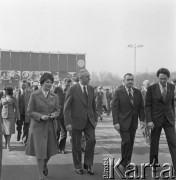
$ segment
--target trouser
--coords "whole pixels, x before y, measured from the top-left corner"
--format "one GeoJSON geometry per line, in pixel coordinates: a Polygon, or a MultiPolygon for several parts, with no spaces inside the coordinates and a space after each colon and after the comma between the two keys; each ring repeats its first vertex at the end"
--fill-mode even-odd
{"type": "Polygon", "coordinates": [[[132,122],[128,131],[120,131],[120,135],[122,140],[121,143],[121,153],[122,159],[121,163],[123,166],[127,166],[131,161],[132,154],[133,150],[134,142],[136,131],[136,129],[134,129],[133,124],[132,122]]]}
{"type": "Polygon", "coordinates": [[[19,120],[16,122],[17,126],[17,128],[16,128],[19,134],[21,134],[22,130],[23,127],[23,132],[22,139],[24,139],[25,143],[27,141],[29,128],[30,123],[27,122],[26,124],[25,119],[25,114],[21,114],[20,116],[20,120],[19,120]]]}
{"type": "Polygon", "coordinates": [[[20,115],[20,121],[19,119],[16,123],[17,127],[16,128],[19,134],[20,133],[22,132],[22,128],[23,124],[25,121],[25,114],[23,113],[21,114],[20,115]]]}
{"type": "Polygon", "coordinates": [[[93,164],[94,154],[94,150],[96,142],[95,137],[95,129],[89,120],[88,119],[85,129],[81,130],[78,130],[72,129],[72,153],[74,165],[75,169],[82,168],[82,160],[81,143],[82,133],[83,131],[86,138],[86,144],[84,158],[84,164],[92,166],[93,164]]]}
{"type": "Polygon", "coordinates": [[[59,119],[58,123],[59,123],[58,127],[59,127],[57,131],[57,136],[58,146],[59,150],[65,150],[67,136],[67,132],[64,122],[64,117],[63,116],[59,119]]]}
{"type": "Polygon", "coordinates": [[[110,101],[107,101],[107,113],[110,114],[111,112],[111,105],[110,101]]]}
{"type": "Polygon", "coordinates": [[[154,163],[158,163],[158,158],[159,142],[162,129],[163,128],[165,132],[166,137],[170,152],[173,165],[175,172],[176,170],[176,137],[175,126],[170,123],[167,119],[166,116],[162,125],[163,126],[157,127],[155,126],[151,132],[151,137],[150,154],[150,164],[154,163]]]}

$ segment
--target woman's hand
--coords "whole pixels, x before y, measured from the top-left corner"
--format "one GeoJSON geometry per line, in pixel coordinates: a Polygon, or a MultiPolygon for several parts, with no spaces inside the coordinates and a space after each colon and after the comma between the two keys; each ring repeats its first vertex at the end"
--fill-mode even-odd
{"type": "Polygon", "coordinates": [[[41,120],[46,121],[50,118],[50,116],[44,115],[43,114],[40,118],[41,120]]]}
{"type": "Polygon", "coordinates": [[[50,117],[50,118],[54,119],[56,117],[55,113],[52,113],[50,117]]]}

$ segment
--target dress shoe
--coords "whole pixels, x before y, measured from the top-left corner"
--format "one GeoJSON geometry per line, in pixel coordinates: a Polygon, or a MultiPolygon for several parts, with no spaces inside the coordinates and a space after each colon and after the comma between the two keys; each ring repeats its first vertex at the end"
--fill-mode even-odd
{"type": "Polygon", "coordinates": [[[47,166],[44,166],[43,173],[46,177],[48,174],[48,170],[47,166]]]}
{"type": "Polygon", "coordinates": [[[81,174],[83,174],[84,173],[82,168],[77,168],[79,169],[75,169],[76,173],[81,174]]]}
{"type": "Polygon", "coordinates": [[[65,150],[61,150],[62,155],[63,154],[66,154],[66,151],[65,150]]]}
{"type": "Polygon", "coordinates": [[[89,165],[84,164],[84,169],[86,169],[89,174],[92,175],[94,174],[94,172],[91,166],[89,165]]]}

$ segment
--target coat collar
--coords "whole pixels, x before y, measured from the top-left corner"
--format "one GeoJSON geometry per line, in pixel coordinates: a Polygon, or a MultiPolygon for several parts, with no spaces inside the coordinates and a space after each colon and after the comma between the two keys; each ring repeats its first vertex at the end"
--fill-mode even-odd
{"type": "Polygon", "coordinates": [[[43,101],[47,102],[51,100],[51,98],[52,100],[55,95],[54,93],[50,91],[47,98],[45,98],[45,97],[41,89],[36,92],[36,93],[43,101]]]}

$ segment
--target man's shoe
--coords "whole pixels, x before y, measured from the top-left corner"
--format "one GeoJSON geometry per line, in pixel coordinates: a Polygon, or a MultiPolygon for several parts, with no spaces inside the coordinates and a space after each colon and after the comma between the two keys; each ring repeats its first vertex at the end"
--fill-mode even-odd
{"type": "Polygon", "coordinates": [[[48,170],[47,166],[44,166],[43,173],[46,177],[48,174],[48,170]]]}
{"type": "Polygon", "coordinates": [[[65,150],[61,150],[62,155],[63,154],[66,154],[66,151],[65,150]]]}
{"type": "Polygon", "coordinates": [[[94,174],[94,172],[91,166],[89,165],[84,164],[84,169],[86,169],[89,174],[92,175],[94,174]]]}
{"type": "Polygon", "coordinates": [[[79,174],[83,174],[83,169],[81,168],[77,168],[79,169],[75,169],[75,172],[79,174]]]}

